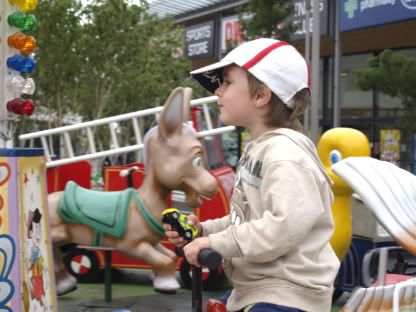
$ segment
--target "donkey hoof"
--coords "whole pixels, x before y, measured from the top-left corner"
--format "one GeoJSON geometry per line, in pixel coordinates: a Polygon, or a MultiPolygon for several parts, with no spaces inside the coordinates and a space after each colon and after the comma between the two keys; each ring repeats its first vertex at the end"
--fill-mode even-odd
{"type": "Polygon", "coordinates": [[[76,278],[72,276],[69,276],[64,279],[57,281],[56,290],[57,288],[57,295],[60,296],[68,293],[74,291],[77,287],[77,280],[76,278]]]}
{"type": "Polygon", "coordinates": [[[171,277],[155,277],[153,284],[154,290],[160,293],[167,294],[175,294],[176,292],[180,287],[180,285],[176,279],[177,278],[171,277]]]}

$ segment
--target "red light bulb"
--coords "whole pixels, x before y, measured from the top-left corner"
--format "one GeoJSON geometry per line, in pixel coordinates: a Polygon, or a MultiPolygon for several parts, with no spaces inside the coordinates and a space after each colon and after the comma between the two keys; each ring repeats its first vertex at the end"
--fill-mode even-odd
{"type": "Polygon", "coordinates": [[[16,98],[12,100],[7,102],[7,110],[18,115],[22,115],[29,116],[33,114],[35,107],[35,106],[34,102],[30,99],[28,99],[16,98]]]}

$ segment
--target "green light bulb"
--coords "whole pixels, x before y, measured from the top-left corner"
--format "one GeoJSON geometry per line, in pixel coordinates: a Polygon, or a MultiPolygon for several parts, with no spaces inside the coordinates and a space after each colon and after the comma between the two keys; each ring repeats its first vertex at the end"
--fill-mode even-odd
{"type": "Polygon", "coordinates": [[[14,26],[18,28],[19,28],[23,27],[25,22],[26,16],[23,12],[19,11],[15,11],[10,15],[8,17],[8,22],[10,26],[14,26]]]}
{"type": "Polygon", "coordinates": [[[26,16],[23,27],[21,29],[23,33],[29,32],[35,29],[37,23],[36,18],[34,15],[30,14],[26,16]]]}
{"type": "Polygon", "coordinates": [[[16,11],[9,15],[8,18],[8,22],[10,26],[13,26],[19,28],[22,32],[26,33],[31,31],[35,29],[36,25],[36,18],[33,14],[29,14],[27,15],[23,13],[20,11],[16,11]]]}

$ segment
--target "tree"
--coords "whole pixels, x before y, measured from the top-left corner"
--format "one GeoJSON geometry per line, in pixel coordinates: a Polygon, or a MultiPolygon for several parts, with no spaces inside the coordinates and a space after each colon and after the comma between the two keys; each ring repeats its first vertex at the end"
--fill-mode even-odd
{"type": "MultiPolygon", "coordinates": [[[[89,0],[88,5],[82,6],[79,0],[40,0],[35,13],[38,20],[38,26],[35,33],[39,48],[35,55],[38,65],[34,78],[37,84],[36,100],[38,105],[37,112],[43,111],[50,115],[47,119],[49,123],[30,129],[19,126],[20,133],[30,132],[39,128],[50,128],[63,125],[63,116],[68,113],[82,116],[83,120],[92,120],[161,105],[172,89],[179,85],[186,86],[190,84],[189,78],[190,62],[185,56],[178,56],[171,52],[176,48],[185,46],[181,28],[174,25],[172,17],[160,19],[147,13],[147,4],[144,0],[138,5],[129,5],[125,0],[89,0]]],[[[124,136],[127,140],[133,136],[127,134],[124,136]]],[[[103,136],[101,142],[110,141],[103,136]]]]}
{"type": "Polygon", "coordinates": [[[398,122],[398,126],[403,129],[413,132],[416,128],[416,59],[412,58],[408,58],[400,54],[394,53],[390,50],[385,50],[379,55],[368,60],[369,68],[358,70],[354,72],[355,82],[361,90],[373,90],[394,97],[400,97],[403,113],[398,122]]]}
{"type": "Polygon", "coordinates": [[[79,16],[81,5],[75,0],[62,0],[58,1],[50,0],[43,0],[39,2],[36,13],[38,23],[34,35],[38,43],[38,47],[35,58],[37,62],[37,68],[34,74],[34,77],[37,87],[36,97],[38,105],[44,108],[43,112],[56,113],[58,117],[54,119],[49,118],[48,127],[60,125],[63,115],[69,112],[75,112],[73,103],[77,103],[78,99],[77,85],[78,85],[81,62],[80,57],[80,40],[82,33],[82,29],[79,16]]]}
{"type": "Polygon", "coordinates": [[[173,27],[173,22],[171,18],[159,19],[157,17],[148,15],[145,3],[140,6],[128,5],[124,0],[104,0],[92,2],[84,11],[84,18],[88,21],[84,26],[85,33],[82,44],[83,56],[82,79],[84,90],[80,100],[84,105],[79,108],[83,115],[95,119],[160,105],[174,87],[181,85],[188,75],[191,63],[184,57],[175,57],[172,53],[173,49],[184,45],[181,29],[173,27]]]}
{"type": "Polygon", "coordinates": [[[181,27],[174,27],[172,18],[160,19],[147,13],[147,4],[143,1],[140,6],[127,4],[124,0],[95,0],[83,8],[78,0],[40,0],[36,12],[38,26],[34,34],[38,42],[39,48],[35,57],[38,63],[34,78],[37,84],[37,98],[39,105],[58,114],[57,126],[66,112],[81,114],[85,120],[96,119],[112,115],[124,113],[154,106],[161,103],[168,95],[173,88],[179,85],[189,85],[190,62],[183,56],[177,56],[172,53],[173,49],[184,45],[181,27]]]}
{"type": "Polygon", "coordinates": [[[290,39],[290,35],[298,28],[289,19],[294,13],[294,4],[293,0],[282,0],[278,1],[260,0],[253,0],[241,8],[239,13],[242,26],[245,35],[245,39],[250,40],[259,37],[267,37],[287,41],[290,39]],[[250,17],[244,18],[245,15],[250,17]]]}

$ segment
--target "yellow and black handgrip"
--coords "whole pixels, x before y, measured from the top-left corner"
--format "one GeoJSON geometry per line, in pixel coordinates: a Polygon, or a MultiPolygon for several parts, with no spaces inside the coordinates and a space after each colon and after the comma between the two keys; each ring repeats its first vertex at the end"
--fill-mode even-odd
{"type": "Polygon", "coordinates": [[[192,240],[199,235],[197,227],[192,225],[188,223],[188,219],[186,215],[182,214],[178,209],[174,208],[168,208],[163,211],[161,221],[165,224],[169,224],[174,231],[175,231],[188,242],[192,240]]]}

